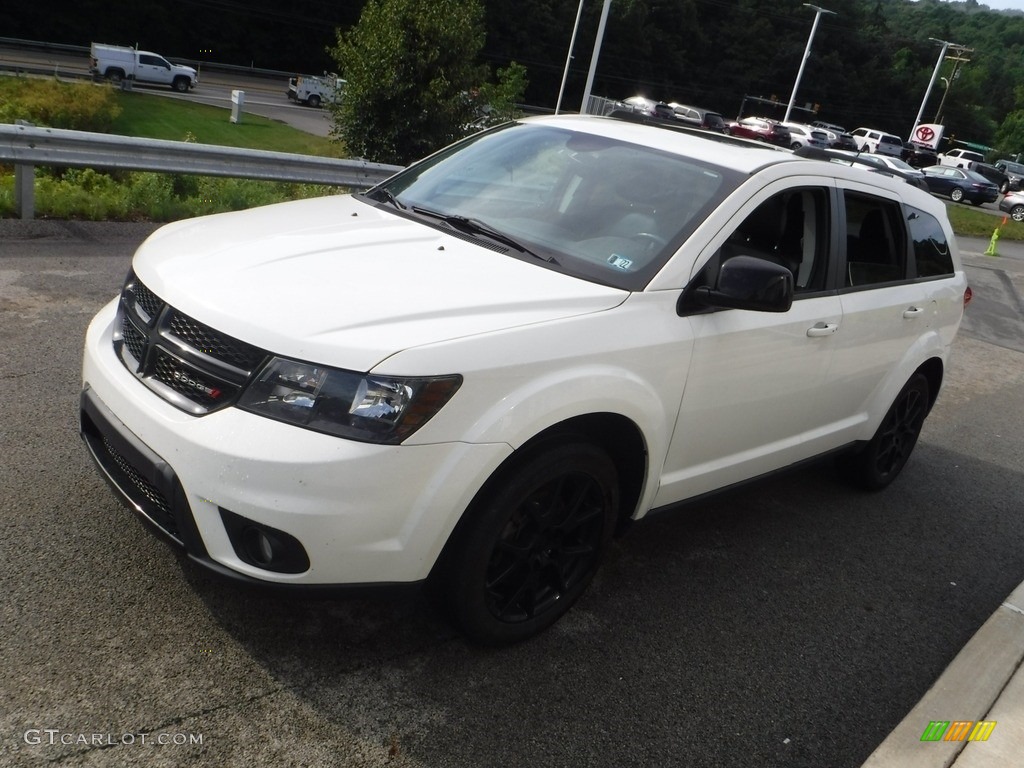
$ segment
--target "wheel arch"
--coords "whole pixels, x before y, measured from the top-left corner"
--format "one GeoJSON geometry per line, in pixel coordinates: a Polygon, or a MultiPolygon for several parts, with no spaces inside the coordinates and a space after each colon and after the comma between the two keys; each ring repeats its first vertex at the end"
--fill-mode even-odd
{"type": "Polygon", "coordinates": [[[915,373],[920,373],[924,375],[928,382],[929,388],[929,400],[928,407],[929,413],[936,401],[942,384],[944,373],[944,365],[941,359],[936,357],[932,357],[927,360],[918,367],[915,373]]]}

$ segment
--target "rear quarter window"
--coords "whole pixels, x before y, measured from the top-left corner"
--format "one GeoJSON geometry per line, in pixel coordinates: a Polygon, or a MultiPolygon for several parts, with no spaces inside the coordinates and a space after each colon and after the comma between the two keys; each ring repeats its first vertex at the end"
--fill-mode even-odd
{"type": "Polygon", "coordinates": [[[908,206],[908,223],[916,266],[917,276],[923,278],[947,276],[955,273],[950,247],[944,231],[939,221],[929,214],[916,208],[908,206]]]}

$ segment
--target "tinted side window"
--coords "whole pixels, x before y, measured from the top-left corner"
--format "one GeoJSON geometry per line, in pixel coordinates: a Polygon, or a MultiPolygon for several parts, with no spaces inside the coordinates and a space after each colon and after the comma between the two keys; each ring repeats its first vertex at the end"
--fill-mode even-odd
{"type": "Polygon", "coordinates": [[[847,191],[844,194],[846,213],[847,239],[847,252],[845,285],[854,287],[902,280],[907,277],[906,264],[906,237],[900,207],[897,203],[868,195],[847,191]]]}
{"type": "Polygon", "coordinates": [[[939,221],[929,214],[913,207],[908,207],[908,222],[918,277],[932,277],[954,274],[954,267],[948,241],[939,221]]]}
{"type": "Polygon", "coordinates": [[[822,290],[826,284],[828,254],[828,196],[825,190],[817,188],[792,189],[776,195],[762,203],[740,224],[723,245],[720,254],[721,261],[740,255],[753,256],[784,266],[793,272],[796,295],[822,290]]]}

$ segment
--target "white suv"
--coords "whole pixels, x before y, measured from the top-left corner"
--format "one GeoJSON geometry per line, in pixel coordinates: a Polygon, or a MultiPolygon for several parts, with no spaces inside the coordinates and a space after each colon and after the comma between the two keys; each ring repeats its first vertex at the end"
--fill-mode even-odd
{"type": "Polygon", "coordinates": [[[477,642],[506,644],[537,633],[569,609],[593,577],[609,538],[629,520],[833,452],[843,473],[869,488],[882,488],[901,472],[937,395],[968,290],[943,203],[905,183],[722,135],[700,134],[618,118],[558,116],[532,119],[483,132],[410,167],[365,194],[321,198],[174,223],[157,231],[139,248],[121,292],[91,322],[85,347],[80,429],[100,469],[129,506],[198,562],[240,580],[296,586],[429,583],[458,626],[477,642]]]}
{"type": "Polygon", "coordinates": [[[903,141],[897,136],[876,130],[862,127],[851,132],[859,151],[880,154],[886,154],[901,159],[903,150],[903,141]]]}

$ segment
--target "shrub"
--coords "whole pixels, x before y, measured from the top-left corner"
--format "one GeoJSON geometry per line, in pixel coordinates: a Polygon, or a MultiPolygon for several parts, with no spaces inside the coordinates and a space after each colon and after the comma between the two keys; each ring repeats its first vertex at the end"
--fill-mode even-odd
{"type": "Polygon", "coordinates": [[[17,119],[26,120],[34,124],[48,127],[99,132],[108,132],[121,111],[111,86],[82,83],[66,83],[53,79],[2,78],[0,84],[0,123],[14,123],[17,119]]]}

